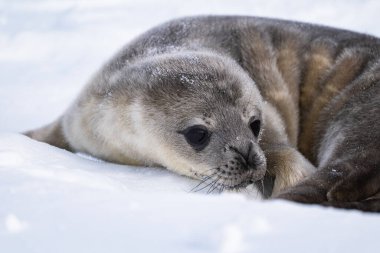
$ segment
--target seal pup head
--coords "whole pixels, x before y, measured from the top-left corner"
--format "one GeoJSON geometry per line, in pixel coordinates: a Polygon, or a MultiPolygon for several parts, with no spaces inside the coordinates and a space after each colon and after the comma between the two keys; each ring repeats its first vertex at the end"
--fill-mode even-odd
{"type": "MultiPolygon", "coordinates": [[[[202,180],[214,189],[234,189],[245,186],[263,178],[266,168],[265,156],[259,145],[263,122],[261,112],[262,98],[254,83],[237,63],[225,57],[212,53],[190,52],[176,52],[148,57],[138,60],[121,70],[112,74],[107,85],[95,85],[90,90],[99,94],[92,97],[102,97],[97,103],[97,109],[91,113],[92,121],[97,118],[97,132],[93,133],[100,141],[78,148],[109,160],[122,163],[144,165],[160,165],[180,174],[202,180]],[[101,113],[102,117],[94,117],[92,113],[101,113]]],[[[92,132],[91,126],[84,128],[92,132]]]]}

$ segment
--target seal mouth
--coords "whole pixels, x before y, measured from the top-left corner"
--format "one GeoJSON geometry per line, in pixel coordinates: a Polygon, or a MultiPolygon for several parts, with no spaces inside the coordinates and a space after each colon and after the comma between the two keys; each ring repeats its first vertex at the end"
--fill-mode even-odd
{"type": "Polygon", "coordinates": [[[246,171],[246,172],[241,174],[238,178],[233,176],[226,176],[220,173],[215,168],[215,172],[209,175],[205,175],[197,174],[196,176],[202,181],[192,189],[191,192],[195,192],[206,191],[207,194],[215,192],[221,193],[225,191],[239,191],[246,188],[249,185],[260,182],[263,183],[265,172],[263,169],[263,173],[253,170],[246,171]]]}

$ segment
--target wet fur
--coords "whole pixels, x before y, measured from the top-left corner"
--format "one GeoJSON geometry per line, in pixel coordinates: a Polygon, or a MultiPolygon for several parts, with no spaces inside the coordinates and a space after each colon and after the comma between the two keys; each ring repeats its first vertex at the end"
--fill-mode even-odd
{"type": "MultiPolygon", "coordinates": [[[[380,40],[370,36],[343,30],[295,22],[249,17],[210,17],[188,18],[172,21],[149,31],[130,43],[108,63],[104,67],[89,84],[96,86],[97,94],[90,94],[93,98],[106,96],[109,73],[121,71],[124,66],[142,58],[161,54],[168,50],[204,52],[233,60],[254,81],[264,100],[262,111],[265,124],[259,145],[265,154],[267,166],[266,178],[274,178],[273,196],[308,203],[316,203],[346,208],[356,208],[368,211],[380,211],[380,201],[376,196],[380,189],[380,132],[376,127],[380,119],[380,40]],[[290,188],[314,170],[314,165],[318,169],[314,174],[294,187],[290,188]]],[[[66,149],[81,150],[80,143],[67,141],[69,131],[67,125],[70,120],[64,119],[40,131],[28,132],[31,137],[66,149]]],[[[118,151],[110,146],[104,145],[108,151],[106,155],[97,148],[85,151],[112,161],[117,161],[118,151]]],[[[77,101],[75,108],[70,110],[69,116],[80,110],[81,101],[77,101]]],[[[93,132],[88,124],[81,134],[88,135],[93,132]]],[[[143,163],[155,163],[147,157],[142,157],[143,163]]],[[[126,159],[123,163],[138,164],[142,161],[133,161],[126,159]]],[[[241,126],[231,125],[237,129],[241,126]]],[[[176,171],[183,174],[187,171],[176,171]]],[[[237,67],[236,73],[241,72],[237,67]]],[[[128,91],[126,96],[133,93],[128,91]]],[[[87,139],[98,138],[93,136],[87,139]]],[[[154,102],[166,100],[160,99],[154,102]]],[[[110,140],[104,139],[104,143],[110,140]]]]}

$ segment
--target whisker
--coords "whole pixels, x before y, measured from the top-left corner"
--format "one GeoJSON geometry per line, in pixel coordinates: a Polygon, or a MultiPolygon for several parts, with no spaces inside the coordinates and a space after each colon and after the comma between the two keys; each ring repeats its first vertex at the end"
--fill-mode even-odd
{"type": "Polygon", "coordinates": [[[221,177],[219,178],[222,179],[222,182],[221,182],[216,185],[214,190],[217,189],[219,194],[223,191],[224,187],[224,183],[225,179],[221,177]]]}
{"type": "Polygon", "coordinates": [[[201,182],[195,186],[195,187],[190,190],[190,192],[193,192],[195,190],[200,186],[206,182],[210,179],[215,175],[218,173],[214,173],[208,176],[205,176],[202,180],[201,178],[201,182]]]}
{"type": "Polygon", "coordinates": [[[259,192],[260,191],[256,190],[256,197],[255,195],[256,199],[259,197],[259,192]]]}
{"type": "Polygon", "coordinates": [[[261,181],[262,190],[264,198],[266,196],[265,193],[264,180],[264,179],[259,180],[261,181]]]}
{"type": "Polygon", "coordinates": [[[216,183],[220,180],[220,177],[218,177],[213,183],[210,187],[208,191],[207,190],[207,194],[210,194],[214,189],[215,191],[215,187],[214,187],[216,183]]]}
{"type": "MultiPolygon", "coordinates": [[[[208,187],[216,181],[212,181],[212,182],[208,184],[200,189],[199,189],[194,192],[198,192],[208,187]]],[[[217,176],[218,173],[213,174],[215,175],[216,174],[217,176]]]]}
{"type": "Polygon", "coordinates": [[[225,187],[223,183],[219,189],[219,194],[220,194],[224,191],[224,187],[225,187]]]}

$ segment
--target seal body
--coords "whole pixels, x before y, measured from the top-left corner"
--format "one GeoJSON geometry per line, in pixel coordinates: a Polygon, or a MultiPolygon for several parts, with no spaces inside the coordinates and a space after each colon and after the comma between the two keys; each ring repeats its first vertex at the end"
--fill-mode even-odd
{"type": "Polygon", "coordinates": [[[252,182],[264,182],[263,194],[304,202],[370,210],[380,209],[375,196],[380,191],[380,132],[376,126],[380,119],[380,60],[380,40],[370,36],[343,30],[294,22],[251,17],[207,16],[180,19],[166,23],[147,32],[128,44],[95,75],[69,110],[56,122],[46,127],[27,133],[31,137],[69,150],[85,152],[113,162],[141,165],[161,165],[181,174],[200,179],[206,184],[211,181],[211,189],[237,188],[252,182]],[[294,187],[289,188],[309,174],[313,174],[294,187]],[[370,206],[367,200],[372,197],[370,206]]]}

